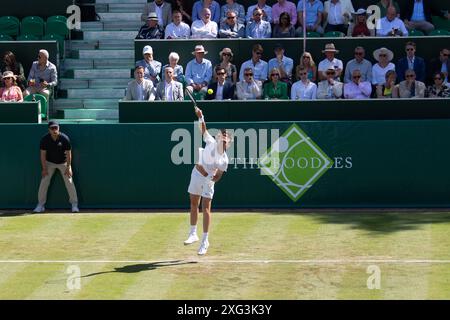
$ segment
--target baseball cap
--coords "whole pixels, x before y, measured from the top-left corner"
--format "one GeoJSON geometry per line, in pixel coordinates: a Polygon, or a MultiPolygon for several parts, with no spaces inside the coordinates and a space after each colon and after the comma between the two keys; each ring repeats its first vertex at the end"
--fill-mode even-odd
{"type": "Polygon", "coordinates": [[[48,126],[49,128],[54,127],[59,127],[59,123],[56,121],[52,120],[48,122],[48,126]]]}
{"type": "Polygon", "coordinates": [[[151,46],[148,45],[144,47],[143,50],[143,54],[153,54],[153,50],[151,46]]]}

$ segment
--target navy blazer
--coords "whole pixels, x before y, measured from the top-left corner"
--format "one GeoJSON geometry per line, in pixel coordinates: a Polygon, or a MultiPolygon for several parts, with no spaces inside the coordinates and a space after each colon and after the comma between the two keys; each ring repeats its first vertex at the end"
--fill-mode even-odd
{"type": "MultiPolygon", "coordinates": [[[[439,17],[444,17],[444,16],[443,12],[439,9],[435,3],[428,0],[427,1],[423,1],[424,13],[426,21],[432,23],[432,15],[441,16],[439,17]]],[[[415,0],[407,0],[403,2],[403,6],[401,8],[400,12],[402,20],[406,20],[404,19],[410,20],[412,16],[414,5],[415,0]]]]}
{"type": "MultiPolygon", "coordinates": [[[[235,90],[234,86],[231,82],[227,81],[226,80],[224,85],[223,92],[223,100],[230,99],[234,99],[234,94],[235,90]]],[[[206,94],[205,99],[206,100],[215,100],[217,88],[217,81],[212,83],[208,85],[208,90],[210,89],[214,90],[212,94],[206,94]]]]}
{"type": "MultiPolygon", "coordinates": [[[[423,82],[425,82],[426,78],[426,68],[424,59],[416,56],[414,62],[414,70],[416,74],[416,80],[423,82]]],[[[399,82],[405,80],[405,72],[408,68],[408,61],[407,57],[402,57],[398,62],[396,66],[397,78],[399,82]]]]}

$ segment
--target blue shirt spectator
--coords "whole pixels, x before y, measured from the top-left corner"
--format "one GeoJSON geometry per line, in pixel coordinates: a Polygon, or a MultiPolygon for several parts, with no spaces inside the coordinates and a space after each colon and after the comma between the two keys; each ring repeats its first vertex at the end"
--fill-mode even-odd
{"type": "Polygon", "coordinates": [[[211,13],[211,20],[216,22],[219,26],[220,22],[220,18],[221,14],[220,6],[217,1],[211,0],[200,0],[196,2],[195,2],[193,6],[192,15],[192,21],[199,20],[203,19],[202,18],[201,14],[205,3],[210,5],[205,6],[210,9],[211,13]]]}
{"type": "Polygon", "coordinates": [[[188,85],[197,84],[204,84],[208,85],[211,79],[212,75],[212,66],[211,61],[203,58],[200,62],[195,59],[192,60],[187,64],[185,77],[188,85]]]}
{"type": "Polygon", "coordinates": [[[266,21],[262,20],[262,10],[258,8],[256,8],[253,13],[253,21],[246,25],[246,37],[249,38],[270,38],[272,32],[270,23],[266,21]]]}
{"type": "MultiPolygon", "coordinates": [[[[315,24],[317,20],[317,16],[319,12],[322,13],[324,9],[323,4],[320,0],[313,0],[313,3],[309,0],[308,0],[306,4],[306,25],[308,26],[313,25],[315,24]]],[[[299,0],[297,7],[297,12],[302,12],[303,10],[303,0],[299,0]]],[[[301,18],[301,14],[299,13],[298,15],[300,19],[301,18]]]]}
{"type": "Polygon", "coordinates": [[[265,4],[267,0],[258,0],[258,4],[248,7],[246,18],[247,23],[248,23],[253,20],[253,15],[254,9],[258,8],[262,10],[263,10],[263,14],[262,19],[265,21],[272,23],[272,8],[269,6],[265,4]]]}
{"type": "Polygon", "coordinates": [[[263,81],[267,80],[268,72],[268,63],[260,59],[263,53],[263,47],[259,44],[255,44],[252,49],[252,57],[250,60],[246,61],[242,64],[240,69],[239,80],[241,81],[245,81],[244,74],[244,70],[247,68],[251,68],[253,71],[253,78],[256,80],[263,81]]]}

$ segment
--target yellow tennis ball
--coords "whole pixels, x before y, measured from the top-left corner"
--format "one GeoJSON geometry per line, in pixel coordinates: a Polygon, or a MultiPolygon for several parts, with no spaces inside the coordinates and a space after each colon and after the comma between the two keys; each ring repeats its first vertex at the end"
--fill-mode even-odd
{"type": "Polygon", "coordinates": [[[208,91],[208,94],[213,94],[214,91],[212,89],[208,89],[207,93],[208,91]]]}

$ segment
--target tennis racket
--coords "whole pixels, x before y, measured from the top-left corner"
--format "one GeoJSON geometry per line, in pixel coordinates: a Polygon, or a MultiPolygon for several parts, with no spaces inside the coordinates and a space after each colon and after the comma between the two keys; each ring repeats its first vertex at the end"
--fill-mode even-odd
{"type": "Polygon", "coordinates": [[[185,89],[185,94],[188,96],[192,103],[193,103],[195,112],[197,112],[198,107],[197,104],[197,103],[194,97],[190,91],[191,90],[185,89]]]}

